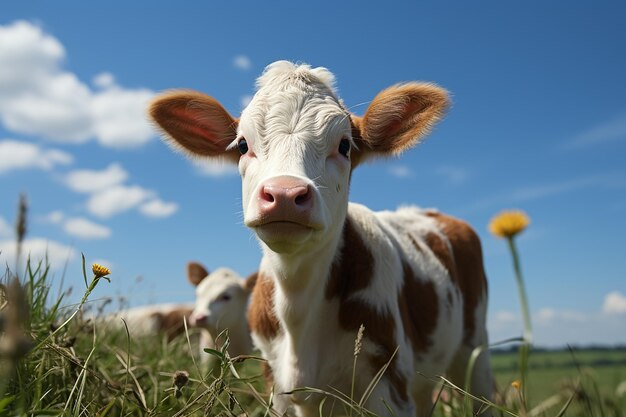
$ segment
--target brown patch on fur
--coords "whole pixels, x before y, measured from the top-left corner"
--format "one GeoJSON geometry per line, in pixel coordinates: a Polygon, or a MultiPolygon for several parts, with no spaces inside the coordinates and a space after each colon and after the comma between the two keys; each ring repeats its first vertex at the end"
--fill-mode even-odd
{"type": "Polygon", "coordinates": [[[457,268],[455,264],[455,260],[453,255],[450,250],[449,246],[441,237],[435,233],[428,233],[424,238],[425,242],[437,258],[447,271],[452,281],[457,282],[457,268]]]}
{"type": "Polygon", "coordinates": [[[436,220],[449,240],[452,250],[457,273],[456,280],[457,285],[461,292],[464,300],[464,342],[469,344],[476,328],[475,319],[475,311],[480,301],[487,292],[487,283],[483,263],[481,243],[475,231],[466,223],[458,219],[439,213],[432,212],[427,214],[436,220]]]}
{"type": "MultiPolygon", "coordinates": [[[[373,279],[374,257],[348,217],[344,223],[343,236],[343,245],[339,254],[332,266],[329,279],[325,291],[325,295],[328,300],[337,298],[339,302],[339,324],[345,330],[356,333],[361,324],[365,326],[364,337],[370,340],[380,348],[380,353],[369,358],[374,372],[379,371],[391,358],[397,347],[395,343],[395,324],[391,313],[387,311],[379,311],[373,306],[361,300],[352,298],[353,293],[368,287],[373,279]]],[[[394,388],[391,393],[396,401],[408,401],[407,379],[401,373],[394,359],[384,376],[389,379],[394,388]]]]}
{"type": "Polygon", "coordinates": [[[405,334],[409,339],[415,353],[425,352],[432,344],[431,336],[436,327],[439,315],[439,307],[438,298],[433,282],[429,281],[423,281],[416,277],[410,265],[403,262],[404,282],[403,287],[398,296],[398,302],[405,334]]]}
{"type": "Polygon", "coordinates": [[[189,317],[194,309],[191,308],[179,308],[166,313],[154,313],[153,317],[157,319],[158,323],[158,331],[166,334],[169,342],[176,337],[184,333],[185,328],[184,325],[184,319],[189,317]]]}
{"type": "Polygon", "coordinates": [[[248,321],[251,330],[268,340],[273,338],[277,335],[279,327],[279,323],[274,310],[274,284],[270,278],[259,273],[252,293],[251,300],[248,312],[248,321]]]}

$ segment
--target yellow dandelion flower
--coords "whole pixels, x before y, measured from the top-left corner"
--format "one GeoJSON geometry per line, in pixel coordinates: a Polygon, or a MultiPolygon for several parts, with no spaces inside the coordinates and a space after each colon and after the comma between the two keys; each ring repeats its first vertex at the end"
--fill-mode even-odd
{"type": "Polygon", "coordinates": [[[503,238],[511,238],[523,231],[530,223],[530,219],[523,211],[517,210],[512,210],[510,211],[503,211],[492,219],[489,225],[489,231],[496,236],[503,238]]]}
{"type": "Polygon", "coordinates": [[[93,264],[92,265],[92,271],[96,278],[100,278],[110,274],[112,272],[106,267],[95,263],[93,264]]]}
{"type": "Polygon", "coordinates": [[[514,380],[511,384],[511,386],[515,389],[519,390],[521,386],[521,384],[520,380],[514,380]]]}

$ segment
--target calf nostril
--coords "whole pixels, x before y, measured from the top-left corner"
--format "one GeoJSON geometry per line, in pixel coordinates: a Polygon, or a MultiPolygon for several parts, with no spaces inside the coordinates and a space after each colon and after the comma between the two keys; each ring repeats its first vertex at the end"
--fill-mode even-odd
{"type": "Polygon", "coordinates": [[[309,191],[308,187],[304,187],[302,191],[296,196],[295,201],[296,205],[300,206],[304,205],[309,201],[311,197],[311,193],[309,191]]]}
{"type": "Polygon", "coordinates": [[[275,201],[274,195],[272,194],[272,190],[273,191],[271,187],[265,186],[262,191],[261,196],[262,199],[267,202],[272,203],[275,201]]]}

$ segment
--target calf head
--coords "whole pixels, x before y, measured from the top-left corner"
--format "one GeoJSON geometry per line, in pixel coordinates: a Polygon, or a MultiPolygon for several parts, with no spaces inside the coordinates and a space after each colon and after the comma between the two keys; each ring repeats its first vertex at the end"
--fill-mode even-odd
{"type": "Polygon", "coordinates": [[[273,252],[291,254],[307,251],[324,246],[341,231],[348,205],[348,189],[352,170],[361,162],[375,155],[395,155],[415,145],[442,116],[448,104],[447,93],[436,85],[421,83],[398,84],[380,92],[372,101],[363,117],[350,114],[333,89],[334,77],[326,68],[317,68],[280,61],[268,66],[257,81],[257,92],[238,120],[234,118],[214,99],[201,93],[186,91],[172,91],[157,98],[151,105],[150,115],[174,147],[193,156],[216,157],[238,164],[243,184],[242,195],[245,224],[254,230],[259,239],[273,252]]]}
{"type": "Polygon", "coordinates": [[[190,325],[205,328],[215,337],[224,329],[233,328],[240,325],[245,318],[245,313],[250,289],[245,287],[244,280],[235,272],[227,268],[220,268],[210,274],[202,265],[191,261],[187,267],[188,279],[196,288],[196,303],[190,318],[190,325]]]}

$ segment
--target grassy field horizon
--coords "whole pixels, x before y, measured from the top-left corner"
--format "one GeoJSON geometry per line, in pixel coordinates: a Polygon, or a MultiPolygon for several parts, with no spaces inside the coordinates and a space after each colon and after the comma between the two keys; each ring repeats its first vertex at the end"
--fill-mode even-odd
{"type": "MultiPolygon", "coordinates": [[[[4,351],[0,353],[0,416],[25,415],[134,415],[167,416],[202,415],[261,416],[272,415],[270,389],[265,384],[260,361],[252,358],[234,360],[221,352],[214,352],[215,368],[207,370],[198,356],[198,350],[184,335],[169,342],[164,334],[137,338],[123,330],[103,332],[83,311],[91,292],[105,277],[94,277],[90,283],[85,275],[87,290],[83,298],[84,304],[64,306],[63,300],[50,297],[50,284],[43,262],[30,269],[18,286],[8,271],[2,279],[3,300],[0,309],[3,314],[2,344],[4,351]],[[25,335],[11,331],[10,320],[19,320],[26,330],[25,335]],[[22,351],[14,349],[9,356],[5,348],[11,344],[24,347],[22,351]],[[11,341],[11,335],[23,338],[11,341]]],[[[566,347],[562,349],[533,348],[529,354],[527,387],[519,388],[521,371],[517,346],[509,345],[492,350],[491,355],[493,368],[498,388],[496,403],[502,415],[523,416],[623,416],[626,409],[626,347],[566,347]]],[[[466,416],[467,412],[458,396],[449,396],[454,389],[447,386],[435,409],[434,416],[466,416]]],[[[371,415],[366,410],[356,407],[353,415],[371,415]]]]}

